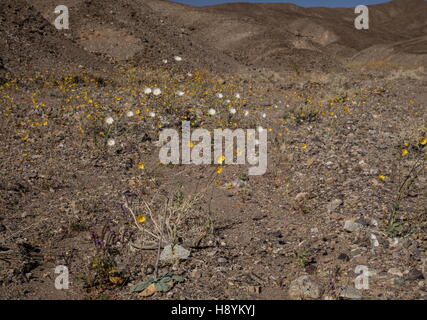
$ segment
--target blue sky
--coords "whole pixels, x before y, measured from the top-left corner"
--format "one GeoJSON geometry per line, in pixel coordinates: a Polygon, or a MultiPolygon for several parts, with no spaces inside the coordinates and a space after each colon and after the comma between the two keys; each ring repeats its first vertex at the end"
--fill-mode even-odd
{"type": "Polygon", "coordinates": [[[183,3],[198,6],[210,5],[228,2],[258,2],[281,3],[293,3],[305,7],[321,6],[326,7],[354,7],[358,5],[367,5],[388,2],[388,0],[271,0],[267,1],[257,0],[220,0],[171,0],[171,1],[183,3]]]}

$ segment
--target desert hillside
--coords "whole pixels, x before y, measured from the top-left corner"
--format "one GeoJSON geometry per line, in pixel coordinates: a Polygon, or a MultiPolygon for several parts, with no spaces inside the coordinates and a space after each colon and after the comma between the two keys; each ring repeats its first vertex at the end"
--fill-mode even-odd
{"type": "MultiPolygon", "coordinates": [[[[370,7],[370,30],[357,30],[354,26],[355,13],[353,8],[305,8],[288,4],[256,4],[240,3],[194,7],[161,0],[63,0],[70,12],[70,29],[56,30],[55,0],[0,0],[0,299],[367,299],[427,299],[427,221],[427,2],[422,0],[397,0],[370,7]],[[160,137],[166,128],[181,131],[189,125],[192,131],[205,128],[208,154],[214,153],[211,133],[216,129],[242,129],[260,153],[265,145],[267,164],[265,174],[249,175],[253,163],[233,165],[226,156],[212,157],[211,164],[168,164],[163,161],[160,137]],[[69,288],[55,289],[58,265],[69,269],[69,288]],[[356,286],[364,271],[370,285],[356,286]]],[[[182,140],[174,150],[198,151],[203,142],[182,140]]],[[[249,144],[243,149],[233,149],[230,158],[237,158],[249,148],[249,144]]]]}

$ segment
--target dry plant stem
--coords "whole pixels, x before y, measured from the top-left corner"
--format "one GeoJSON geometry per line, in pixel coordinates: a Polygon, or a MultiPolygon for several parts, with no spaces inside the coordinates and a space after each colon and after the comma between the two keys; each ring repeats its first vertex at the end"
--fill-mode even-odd
{"type": "Polygon", "coordinates": [[[161,246],[162,239],[160,238],[158,242],[157,255],[155,266],[154,275],[156,281],[158,277],[158,268],[160,260],[160,256],[161,246]]]}
{"type": "MultiPolygon", "coordinates": [[[[124,196],[124,200],[125,202],[124,207],[130,212],[134,220],[135,224],[140,231],[145,232],[146,232],[151,236],[158,240],[160,237],[140,226],[140,225],[137,220],[137,218],[134,212],[130,207],[126,198],[124,196]]],[[[150,216],[151,218],[151,213],[150,216]]]]}

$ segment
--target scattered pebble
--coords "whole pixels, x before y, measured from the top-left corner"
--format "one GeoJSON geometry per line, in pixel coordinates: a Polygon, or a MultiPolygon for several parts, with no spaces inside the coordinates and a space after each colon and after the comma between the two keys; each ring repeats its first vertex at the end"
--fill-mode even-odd
{"type": "Polygon", "coordinates": [[[292,281],[289,287],[288,293],[291,298],[296,299],[308,298],[317,299],[321,297],[322,293],[322,289],[320,285],[314,279],[309,276],[302,276],[292,281]]]}

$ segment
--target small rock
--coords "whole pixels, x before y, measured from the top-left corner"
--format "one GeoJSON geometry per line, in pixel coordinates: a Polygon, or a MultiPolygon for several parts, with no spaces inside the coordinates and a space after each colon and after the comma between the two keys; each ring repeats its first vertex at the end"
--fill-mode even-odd
{"type": "Polygon", "coordinates": [[[197,280],[201,278],[202,276],[202,272],[200,270],[196,269],[195,269],[190,273],[190,277],[191,277],[197,280]]]}
{"type": "Polygon", "coordinates": [[[348,231],[349,232],[353,232],[362,230],[364,227],[363,225],[357,222],[350,220],[346,220],[344,226],[344,230],[348,231]]]}
{"type": "Polygon", "coordinates": [[[302,276],[291,282],[288,292],[289,296],[295,299],[307,298],[318,299],[321,297],[322,293],[321,286],[310,277],[308,276],[302,276]]]}
{"type": "Polygon", "coordinates": [[[424,279],[424,275],[423,274],[420,270],[416,269],[413,269],[409,271],[409,272],[404,278],[405,281],[409,281],[422,280],[424,279]]]}
{"type": "Polygon", "coordinates": [[[399,276],[397,277],[402,277],[403,275],[403,274],[399,269],[395,268],[390,268],[387,272],[392,275],[399,276]]]}
{"type": "Polygon", "coordinates": [[[330,201],[327,206],[327,212],[330,213],[334,212],[338,207],[342,205],[343,201],[340,199],[335,199],[331,201],[330,201]]]}
{"type": "Polygon", "coordinates": [[[358,218],[360,219],[355,220],[355,222],[360,224],[364,226],[364,227],[368,227],[370,224],[368,221],[362,218],[358,218]]]}
{"type": "Polygon", "coordinates": [[[376,236],[377,235],[371,234],[370,237],[371,243],[373,247],[377,247],[379,246],[379,242],[376,236]]]}
{"type": "Polygon", "coordinates": [[[362,299],[362,295],[360,291],[351,286],[347,285],[345,286],[343,286],[340,291],[339,296],[344,299],[356,300],[360,300],[362,299]]]}
{"type": "Polygon", "coordinates": [[[300,201],[306,200],[307,199],[309,194],[306,192],[300,192],[302,193],[298,193],[295,197],[295,201],[299,202],[300,201]]]}
{"type": "Polygon", "coordinates": [[[173,261],[178,259],[179,260],[186,260],[190,255],[190,251],[179,245],[175,245],[173,246],[169,244],[169,245],[165,246],[165,247],[161,253],[160,258],[161,261],[173,261]]]}
{"type": "Polygon", "coordinates": [[[261,292],[261,287],[259,286],[248,286],[248,288],[247,288],[249,293],[252,294],[260,294],[261,292]]]}
{"type": "Polygon", "coordinates": [[[274,231],[276,232],[272,232],[269,234],[273,237],[278,238],[282,238],[283,236],[281,232],[279,231],[274,231]]]}
{"type": "Polygon", "coordinates": [[[227,263],[227,259],[223,257],[220,257],[217,259],[218,263],[227,263]]]}
{"type": "Polygon", "coordinates": [[[233,181],[232,184],[233,187],[238,188],[244,187],[248,185],[248,182],[244,180],[240,179],[237,179],[233,181]]]}
{"type": "Polygon", "coordinates": [[[341,253],[338,257],[339,260],[346,261],[346,262],[350,260],[350,257],[345,253],[341,253]]]}

